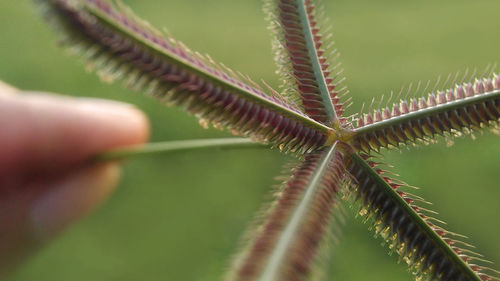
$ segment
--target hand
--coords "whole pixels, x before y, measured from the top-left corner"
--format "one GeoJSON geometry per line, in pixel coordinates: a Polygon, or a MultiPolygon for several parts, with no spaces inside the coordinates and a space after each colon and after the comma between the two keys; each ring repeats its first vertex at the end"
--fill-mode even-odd
{"type": "Polygon", "coordinates": [[[69,225],[87,214],[106,199],[113,190],[118,182],[120,170],[118,163],[92,163],[91,158],[96,155],[111,148],[145,142],[148,137],[148,123],[146,118],[140,111],[129,105],[116,102],[94,99],[73,98],[42,93],[20,92],[0,82],[0,279],[27,257],[30,252],[44,244],[69,225]]]}

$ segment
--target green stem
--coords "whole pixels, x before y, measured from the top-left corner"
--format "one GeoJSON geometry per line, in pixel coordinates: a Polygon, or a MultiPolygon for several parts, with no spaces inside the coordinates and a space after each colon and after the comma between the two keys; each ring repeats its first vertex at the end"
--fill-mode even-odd
{"type": "Polygon", "coordinates": [[[210,148],[248,148],[265,147],[264,145],[245,138],[222,138],[220,139],[207,139],[191,140],[171,141],[154,143],[150,143],[142,145],[137,145],[127,146],[110,150],[96,156],[94,161],[104,161],[115,160],[137,156],[150,155],[177,151],[192,150],[210,148]]]}

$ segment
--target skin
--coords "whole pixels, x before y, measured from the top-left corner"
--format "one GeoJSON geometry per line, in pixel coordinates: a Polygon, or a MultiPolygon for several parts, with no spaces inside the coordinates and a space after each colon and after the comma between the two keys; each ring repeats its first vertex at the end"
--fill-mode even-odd
{"type": "Polygon", "coordinates": [[[0,81],[0,279],[2,280],[35,250],[51,240],[73,223],[84,217],[103,203],[114,190],[120,178],[120,162],[98,163],[92,161],[92,157],[109,149],[146,142],[149,135],[148,120],[142,112],[130,105],[118,102],[95,99],[72,98],[51,94],[20,91],[0,81]]]}

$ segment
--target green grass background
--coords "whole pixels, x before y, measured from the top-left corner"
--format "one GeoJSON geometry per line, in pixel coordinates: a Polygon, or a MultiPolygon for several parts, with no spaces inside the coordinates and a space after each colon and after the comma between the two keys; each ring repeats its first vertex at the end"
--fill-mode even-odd
{"type": "MultiPolygon", "coordinates": [[[[102,209],[65,232],[62,236],[36,254],[13,276],[12,281],[165,280],[220,280],[242,232],[262,202],[268,198],[269,190],[287,157],[277,151],[247,150],[186,152],[131,160],[125,164],[123,179],[117,192],[102,209]]],[[[499,60],[500,0],[391,1],[385,0],[325,1],[337,44],[341,53],[354,103],[351,112],[359,110],[361,104],[410,82],[424,81],[469,67],[482,69],[499,60]]],[[[480,252],[500,265],[500,244],[498,240],[500,228],[500,187],[498,182],[500,147],[496,136],[486,133],[473,142],[470,138],[458,139],[453,147],[446,148],[443,141],[436,145],[386,153],[386,161],[409,183],[423,188],[417,193],[434,203],[433,207],[449,225],[449,229],[469,236],[480,252]]],[[[129,91],[118,85],[103,85],[94,75],[85,72],[81,62],[67,55],[56,46],[54,34],[42,21],[29,0],[11,1],[1,0],[0,5],[0,78],[23,89],[50,91],[78,96],[100,97],[127,101],[146,111],[151,120],[153,141],[229,136],[226,132],[202,129],[194,118],[175,108],[168,108],[148,98],[129,91]]],[[[252,0],[168,0],[163,1],[125,0],[140,15],[160,27],[165,26],[178,38],[194,49],[206,53],[233,68],[277,86],[268,34],[260,1],[252,0]]],[[[412,280],[404,264],[396,264],[397,258],[390,255],[354,215],[356,211],[350,209],[341,243],[335,247],[329,264],[327,280],[412,280]]]]}

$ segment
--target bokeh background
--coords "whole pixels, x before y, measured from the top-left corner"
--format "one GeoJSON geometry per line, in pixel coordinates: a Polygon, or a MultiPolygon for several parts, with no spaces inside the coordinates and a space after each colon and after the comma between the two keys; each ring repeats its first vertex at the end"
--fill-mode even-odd
{"type": "MultiPolygon", "coordinates": [[[[123,180],[117,192],[104,207],[66,232],[58,239],[40,251],[21,268],[11,281],[148,280],[220,280],[242,232],[262,202],[268,199],[269,190],[287,157],[276,151],[248,149],[225,151],[212,150],[169,154],[131,160],[125,164],[123,180]]],[[[357,112],[362,104],[411,82],[425,81],[460,70],[477,67],[482,72],[486,65],[499,60],[500,0],[389,1],[385,0],[324,1],[348,80],[354,103],[350,113],[357,112]]],[[[386,153],[386,159],[408,183],[423,188],[417,193],[435,204],[432,208],[449,224],[449,229],[471,237],[468,242],[475,244],[480,252],[500,266],[500,233],[499,138],[486,132],[473,142],[469,137],[458,139],[453,147],[447,149],[444,143],[395,152],[386,153]]],[[[226,132],[202,129],[194,118],[175,108],[168,108],[148,98],[125,89],[120,85],[104,85],[94,74],[86,73],[81,62],[67,55],[56,46],[54,33],[43,23],[29,0],[12,1],[0,0],[0,78],[22,89],[51,91],[70,95],[98,97],[127,101],[146,111],[151,120],[153,141],[229,136],[226,132]]],[[[124,0],[140,15],[160,27],[166,26],[173,35],[194,49],[206,53],[229,66],[277,87],[277,82],[261,0],[169,0],[162,1],[124,0]]],[[[388,256],[386,251],[355,215],[356,210],[349,210],[341,243],[334,248],[328,269],[328,280],[412,280],[404,264],[397,264],[396,256],[388,256]]]]}

